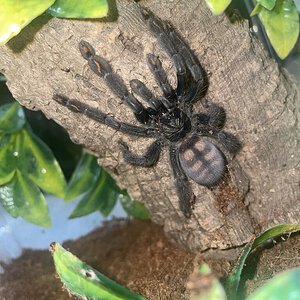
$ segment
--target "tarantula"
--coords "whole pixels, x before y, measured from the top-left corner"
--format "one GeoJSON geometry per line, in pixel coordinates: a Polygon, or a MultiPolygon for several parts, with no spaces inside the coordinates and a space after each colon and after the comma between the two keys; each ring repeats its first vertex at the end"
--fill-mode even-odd
{"type": "Polygon", "coordinates": [[[142,125],[138,126],[120,121],[113,116],[74,99],[70,99],[64,95],[54,94],[53,99],[74,112],[83,114],[94,120],[126,134],[140,137],[155,138],[154,142],[150,145],[143,155],[137,155],[131,151],[126,143],[120,140],[119,144],[125,161],[131,165],[147,167],[153,166],[158,160],[163,146],[168,146],[170,162],[172,168],[181,210],[188,219],[191,215],[194,196],[189,183],[189,179],[203,186],[212,187],[218,184],[222,180],[227,169],[227,160],[224,152],[233,155],[237,153],[240,148],[240,143],[236,137],[222,130],[226,118],[225,109],[215,104],[205,105],[207,113],[192,114],[192,106],[195,100],[204,97],[208,86],[206,73],[193,53],[182,38],[168,22],[163,22],[147,9],[141,8],[142,15],[150,30],[158,40],[161,46],[167,53],[175,67],[177,79],[177,85],[174,89],[170,84],[159,57],[152,54],[147,55],[148,65],[162,91],[163,96],[155,97],[149,89],[140,80],[134,79],[129,82],[133,93],[129,92],[123,81],[112,69],[109,63],[102,57],[96,54],[94,48],[87,42],[82,40],[79,44],[79,49],[83,57],[88,63],[93,72],[104,79],[108,87],[114,95],[120,98],[132,111],[135,117],[142,125]],[[134,96],[135,94],[146,103],[147,107],[134,96]]]}

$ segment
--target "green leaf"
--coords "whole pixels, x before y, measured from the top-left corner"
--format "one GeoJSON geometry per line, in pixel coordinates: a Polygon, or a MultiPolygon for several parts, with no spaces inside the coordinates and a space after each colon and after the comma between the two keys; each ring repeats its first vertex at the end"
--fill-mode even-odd
{"type": "Polygon", "coordinates": [[[0,188],[0,202],[4,208],[11,216],[15,218],[18,217],[18,209],[15,204],[14,197],[14,190],[15,180],[13,179],[12,181],[5,185],[1,185],[0,188]]]}
{"type": "Polygon", "coordinates": [[[144,204],[138,201],[133,200],[127,195],[120,195],[120,197],[119,198],[123,208],[127,213],[129,215],[136,219],[145,220],[150,219],[150,215],[148,210],[145,208],[144,204]]]}
{"type": "Polygon", "coordinates": [[[5,209],[14,217],[20,216],[31,223],[46,227],[51,227],[51,222],[46,201],[45,200],[43,195],[35,184],[28,178],[20,173],[17,169],[12,180],[9,184],[0,187],[0,201],[5,209]]]}
{"type": "Polygon", "coordinates": [[[0,134],[7,133],[11,133],[15,132],[19,130],[23,127],[25,123],[25,119],[24,112],[21,106],[16,102],[12,103],[9,103],[1,106],[0,109],[0,134]]]}
{"type": "Polygon", "coordinates": [[[277,300],[293,300],[300,299],[300,268],[295,268],[278,274],[261,287],[256,290],[253,294],[246,298],[246,300],[270,300],[268,299],[277,300]]]}
{"type": "Polygon", "coordinates": [[[100,173],[100,167],[97,163],[97,158],[84,152],[68,184],[66,191],[65,197],[65,201],[69,201],[79,196],[80,195],[85,193],[93,188],[95,184],[100,173]]]}
{"type": "Polygon", "coordinates": [[[100,174],[98,177],[93,189],[86,194],[85,194],[83,198],[79,203],[71,214],[70,218],[74,218],[83,216],[91,213],[98,210],[103,214],[101,215],[107,216],[111,211],[115,205],[119,195],[121,192],[110,175],[102,168],[100,174]]]}
{"type": "Polygon", "coordinates": [[[264,26],[269,39],[272,45],[278,56],[282,59],[288,56],[288,55],[293,48],[298,38],[299,32],[299,15],[294,0],[277,0],[274,8],[270,11],[262,6],[258,15],[261,21],[264,26]]]}
{"type": "Polygon", "coordinates": [[[16,158],[15,153],[16,155],[15,146],[15,141],[18,134],[7,134],[0,136],[0,185],[3,185],[7,183],[11,180],[14,175],[16,167],[16,158]]]}
{"type": "Polygon", "coordinates": [[[21,134],[17,148],[19,148],[18,163],[18,167],[22,173],[29,177],[33,182],[46,192],[53,194],[59,197],[64,197],[65,185],[66,185],[64,176],[60,167],[53,154],[46,144],[43,143],[38,137],[24,129],[19,133],[21,134]]]}
{"type": "Polygon", "coordinates": [[[228,7],[231,2],[231,0],[206,0],[206,2],[212,12],[213,13],[217,15],[218,15],[224,12],[227,7],[228,7]]]}
{"type": "Polygon", "coordinates": [[[252,17],[260,13],[260,12],[263,8],[263,6],[261,6],[258,2],[253,9],[250,15],[252,17]]]}
{"type": "Polygon", "coordinates": [[[36,0],[25,0],[19,1],[5,0],[1,0],[0,19],[0,25],[1,23],[0,32],[0,45],[4,44],[14,36],[18,34],[21,30],[23,28],[35,18],[40,15],[50,6],[56,1],[54,0],[42,0],[44,1],[36,0]]]}
{"type": "Polygon", "coordinates": [[[92,0],[88,1],[74,0],[57,0],[48,10],[49,13],[56,17],[67,18],[101,18],[107,16],[108,12],[108,4],[106,0],[92,0]]]}
{"type": "Polygon", "coordinates": [[[53,256],[56,271],[65,288],[72,294],[83,299],[104,300],[145,300],[147,299],[131,291],[115,282],[96,270],[81,261],[71,253],[67,251],[57,243],[53,243],[49,246],[53,256]]]}
{"type": "Polygon", "coordinates": [[[300,231],[300,225],[282,224],[284,225],[278,225],[267,230],[252,241],[246,245],[239,259],[237,264],[230,274],[225,280],[225,288],[228,294],[228,299],[234,300],[240,298],[237,298],[237,294],[241,276],[242,271],[244,267],[246,259],[252,250],[253,250],[267,241],[281,235],[288,234],[298,231],[300,231]]]}
{"type": "Polygon", "coordinates": [[[258,3],[265,8],[269,10],[272,10],[275,6],[277,0],[257,0],[257,4],[258,3]]]}

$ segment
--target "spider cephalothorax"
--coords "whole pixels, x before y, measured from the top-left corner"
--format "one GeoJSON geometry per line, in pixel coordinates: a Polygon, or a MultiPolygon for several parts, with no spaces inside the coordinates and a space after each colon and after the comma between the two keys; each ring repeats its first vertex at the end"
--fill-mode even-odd
{"type": "Polygon", "coordinates": [[[168,146],[170,162],[172,168],[181,209],[187,218],[191,216],[194,196],[189,183],[189,179],[201,185],[209,187],[215,186],[222,180],[227,169],[227,161],[225,153],[236,154],[240,147],[239,141],[232,135],[222,130],[226,116],[223,108],[215,104],[205,104],[206,113],[192,114],[192,107],[193,103],[204,96],[207,88],[207,81],[206,74],[196,57],[180,36],[169,23],[163,22],[148,10],[141,8],[141,12],[144,19],[151,31],[157,38],[163,48],[169,56],[176,69],[177,83],[176,89],[171,86],[159,58],[152,54],[147,55],[148,65],[163,93],[161,97],[155,97],[152,93],[141,81],[134,79],[130,81],[132,93],[130,93],[121,78],[113,72],[111,66],[103,57],[96,55],[94,48],[87,41],[80,41],[79,46],[80,52],[93,71],[105,80],[107,85],[114,95],[121,99],[132,111],[137,120],[143,125],[139,126],[119,121],[114,117],[79,101],[59,94],[54,94],[53,99],[77,113],[81,113],[94,120],[126,134],[142,137],[155,138],[154,142],[150,145],[143,155],[137,155],[129,150],[128,145],[122,141],[118,141],[125,161],[133,165],[151,167],[158,161],[162,147],[168,146]],[[134,94],[138,96],[147,106],[137,99],[134,94]]]}

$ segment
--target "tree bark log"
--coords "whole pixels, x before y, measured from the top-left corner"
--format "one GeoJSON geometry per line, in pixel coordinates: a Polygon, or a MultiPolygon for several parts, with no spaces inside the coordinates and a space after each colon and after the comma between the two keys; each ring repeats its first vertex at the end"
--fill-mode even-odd
{"type": "MultiPolygon", "coordinates": [[[[275,61],[271,59],[258,41],[250,35],[247,22],[231,24],[225,16],[212,16],[204,1],[146,1],[142,3],[163,20],[170,20],[195,53],[208,73],[209,87],[206,97],[208,101],[218,103],[225,108],[227,115],[226,129],[239,137],[243,144],[243,149],[234,159],[229,161],[229,174],[219,186],[211,190],[193,183],[192,187],[197,199],[191,220],[186,219],[180,210],[166,150],[163,152],[157,165],[153,168],[134,167],[123,162],[117,142],[122,137],[138,154],[143,152],[152,139],[143,139],[126,136],[88,118],[69,111],[52,100],[53,93],[58,92],[80,100],[109,113],[124,121],[136,123],[132,113],[110,93],[105,83],[89,70],[78,49],[78,44],[81,38],[91,43],[99,54],[110,60],[114,69],[128,84],[131,79],[140,79],[157,94],[161,94],[151,74],[146,66],[145,57],[147,53],[154,53],[160,56],[172,82],[176,83],[174,70],[170,61],[144,24],[136,3],[122,0],[116,2],[116,9],[111,8],[111,13],[106,22],[75,20],[66,20],[41,16],[33,22],[5,46],[1,47],[0,60],[1,72],[7,77],[10,90],[16,99],[29,109],[40,110],[49,118],[54,120],[66,129],[75,143],[81,144],[97,155],[102,166],[108,170],[122,188],[127,188],[132,197],[143,202],[148,207],[155,222],[164,225],[165,232],[172,238],[192,251],[226,250],[242,246],[257,233],[273,225],[281,223],[300,223],[299,202],[300,197],[299,178],[299,92],[294,81],[285,70],[279,70],[275,61]]],[[[200,102],[194,105],[194,112],[200,112],[202,108],[200,102]]]]}

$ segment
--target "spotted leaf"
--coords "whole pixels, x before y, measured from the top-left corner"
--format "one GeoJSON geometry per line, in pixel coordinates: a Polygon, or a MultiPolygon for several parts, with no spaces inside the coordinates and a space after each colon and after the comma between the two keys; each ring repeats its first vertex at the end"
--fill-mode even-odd
{"type": "Polygon", "coordinates": [[[45,144],[37,137],[33,134],[26,130],[22,130],[19,137],[17,146],[18,150],[18,167],[22,173],[27,175],[32,181],[44,191],[55,195],[59,197],[63,197],[66,183],[65,182],[64,176],[53,154],[46,144],[45,144]]]}
{"type": "Polygon", "coordinates": [[[21,174],[22,173],[17,169],[11,181],[7,184],[0,187],[0,201],[3,206],[11,216],[16,217],[21,217],[26,220],[32,223],[42,226],[46,227],[50,227],[51,223],[47,205],[43,195],[37,186],[26,176],[21,174]]]}
{"type": "Polygon", "coordinates": [[[279,57],[283,59],[288,55],[293,48],[298,38],[299,34],[299,16],[297,8],[293,0],[277,0],[276,4],[272,10],[269,10],[261,6],[258,12],[258,15],[265,29],[269,39],[274,49],[279,57]]]}
{"type": "Polygon", "coordinates": [[[55,0],[42,0],[44,1],[36,0],[25,0],[19,1],[5,0],[1,0],[0,19],[0,25],[1,23],[0,32],[0,44],[5,44],[9,40],[20,32],[22,28],[23,28],[38,16],[42,14],[45,10],[55,2],[55,0]]]}
{"type": "Polygon", "coordinates": [[[49,246],[53,256],[56,271],[65,288],[73,295],[83,299],[106,300],[145,300],[147,299],[131,291],[115,282],[96,270],[81,261],[71,253],[67,251],[57,243],[53,243],[49,246]]]}

